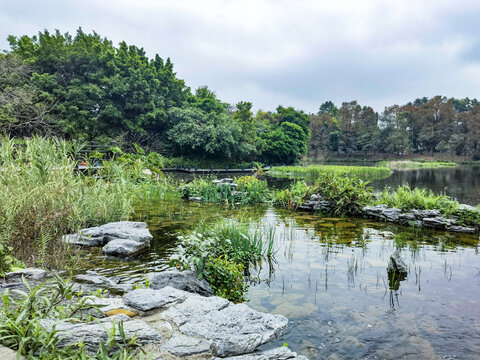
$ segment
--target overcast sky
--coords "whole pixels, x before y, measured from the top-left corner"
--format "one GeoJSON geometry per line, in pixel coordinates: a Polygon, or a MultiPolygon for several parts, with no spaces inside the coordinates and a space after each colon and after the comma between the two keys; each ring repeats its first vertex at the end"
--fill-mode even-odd
{"type": "Polygon", "coordinates": [[[338,106],[344,101],[356,100],[363,105],[370,105],[380,112],[387,105],[402,104],[419,97],[441,95],[460,97],[480,98],[480,0],[395,0],[351,0],[347,1],[261,0],[190,0],[129,0],[0,0],[0,49],[8,50],[7,35],[33,35],[44,29],[74,33],[80,25],[86,33],[93,30],[117,44],[122,40],[144,48],[150,57],[157,53],[164,58],[170,57],[178,74],[193,89],[206,84],[225,102],[251,101],[256,109],[273,110],[279,105],[295,107],[315,113],[321,103],[332,99],[338,106]]]}

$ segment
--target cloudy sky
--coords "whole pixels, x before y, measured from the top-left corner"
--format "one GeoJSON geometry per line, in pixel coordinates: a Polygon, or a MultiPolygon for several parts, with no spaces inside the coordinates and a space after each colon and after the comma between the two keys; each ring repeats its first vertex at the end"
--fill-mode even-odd
{"type": "Polygon", "coordinates": [[[32,35],[43,29],[74,33],[80,25],[87,33],[93,30],[117,43],[123,40],[141,47],[151,56],[157,53],[164,58],[171,57],[179,76],[192,88],[207,84],[225,102],[251,101],[256,109],[273,110],[280,104],[300,108],[308,112],[316,112],[321,103],[330,99],[339,105],[344,101],[357,100],[363,105],[370,105],[380,112],[387,105],[402,104],[418,97],[439,95],[480,98],[480,0],[385,0],[312,1],[300,0],[216,0],[75,0],[0,0],[0,49],[8,50],[7,35],[32,35]]]}

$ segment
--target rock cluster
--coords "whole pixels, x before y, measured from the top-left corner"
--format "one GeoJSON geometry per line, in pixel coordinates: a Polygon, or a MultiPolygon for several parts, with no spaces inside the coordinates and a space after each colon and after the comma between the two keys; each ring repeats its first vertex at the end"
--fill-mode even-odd
{"type": "Polygon", "coordinates": [[[279,348],[262,352],[255,352],[257,348],[281,334],[287,326],[288,321],[284,316],[258,312],[244,304],[234,304],[225,299],[214,296],[206,297],[198,294],[166,286],[159,289],[137,289],[127,293],[121,298],[91,298],[87,302],[95,306],[99,320],[87,323],[71,323],[64,321],[57,322],[48,319],[42,320],[41,324],[46,331],[52,331],[53,325],[61,338],[60,346],[72,345],[83,341],[88,351],[92,353],[96,351],[101,341],[106,341],[108,335],[121,322],[128,339],[135,336],[145,352],[154,359],[169,359],[177,357],[210,359],[214,356],[231,359],[307,359],[285,348],[279,348]]]}
{"type": "Polygon", "coordinates": [[[439,210],[414,210],[410,213],[403,213],[400,209],[394,208],[390,208],[385,205],[377,205],[375,206],[366,206],[362,209],[365,215],[382,221],[394,222],[406,225],[410,225],[412,224],[416,227],[421,227],[432,228],[457,232],[468,233],[477,233],[477,228],[462,226],[457,223],[458,218],[454,217],[448,218],[442,217],[439,210]]]}
{"type": "Polygon", "coordinates": [[[122,221],[109,223],[101,226],[83,229],[75,234],[63,235],[63,241],[70,244],[80,246],[101,246],[104,254],[112,256],[125,257],[133,255],[143,251],[149,248],[152,236],[147,228],[147,224],[143,222],[122,221]]]}

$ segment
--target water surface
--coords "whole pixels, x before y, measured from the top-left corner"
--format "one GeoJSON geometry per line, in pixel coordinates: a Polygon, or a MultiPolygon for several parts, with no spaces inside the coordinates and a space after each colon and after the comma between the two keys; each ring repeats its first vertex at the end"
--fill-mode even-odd
{"type": "Polygon", "coordinates": [[[248,295],[250,306],[256,309],[286,316],[290,320],[286,333],[264,348],[278,346],[287,343],[292,350],[302,353],[312,359],[437,359],[478,359],[480,352],[480,261],[477,236],[453,234],[444,232],[419,230],[361,219],[345,218],[327,218],[308,213],[297,213],[260,206],[231,208],[215,204],[181,203],[160,203],[139,208],[135,219],[147,221],[154,236],[151,252],[133,263],[104,259],[97,253],[91,253],[89,263],[101,273],[120,280],[135,278],[141,280],[144,273],[168,268],[169,257],[175,250],[177,233],[190,231],[201,221],[211,222],[223,218],[242,217],[254,223],[273,224],[276,230],[277,261],[252,270],[252,281],[248,295]],[[409,269],[408,277],[397,286],[390,285],[386,269],[389,257],[398,248],[409,269]],[[390,239],[386,231],[392,232],[396,237],[390,239]]]}

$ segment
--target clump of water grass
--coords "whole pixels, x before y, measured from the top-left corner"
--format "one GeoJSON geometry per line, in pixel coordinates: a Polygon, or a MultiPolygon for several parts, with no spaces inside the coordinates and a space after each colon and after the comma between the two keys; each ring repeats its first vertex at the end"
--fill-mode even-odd
{"type": "Polygon", "coordinates": [[[240,220],[223,220],[216,223],[207,225],[202,223],[189,235],[179,237],[181,243],[171,264],[184,269],[188,268],[196,271],[200,278],[205,278],[210,284],[216,295],[224,297],[235,302],[245,301],[244,295],[248,289],[247,280],[250,268],[255,267],[264,259],[272,261],[277,250],[275,246],[275,232],[273,225],[265,227],[259,226],[253,226],[248,222],[240,220]],[[242,276],[238,277],[241,272],[242,276]]]}
{"type": "Polygon", "coordinates": [[[304,179],[310,181],[315,181],[324,175],[335,175],[345,177],[354,177],[363,180],[377,180],[389,177],[392,173],[391,169],[384,167],[377,166],[373,167],[359,166],[320,165],[311,165],[306,167],[298,166],[287,166],[275,167],[269,171],[269,176],[281,178],[304,179]]]}
{"type": "Polygon", "coordinates": [[[0,137],[0,243],[12,255],[27,265],[60,268],[70,259],[70,249],[59,240],[63,234],[77,231],[81,228],[126,218],[131,212],[131,184],[125,176],[117,176],[114,181],[109,181],[97,176],[86,176],[75,172],[76,162],[75,157],[79,149],[74,143],[55,139],[36,138],[21,140],[0,137]]]}

